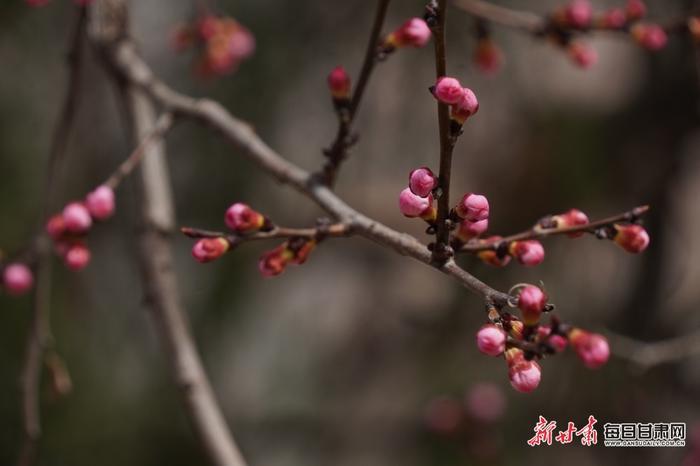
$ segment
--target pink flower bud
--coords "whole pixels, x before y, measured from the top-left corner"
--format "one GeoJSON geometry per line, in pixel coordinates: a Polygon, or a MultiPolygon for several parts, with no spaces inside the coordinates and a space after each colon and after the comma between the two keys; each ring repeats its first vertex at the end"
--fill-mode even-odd
{"type": "Polygon", "coordinates": [[[650,240],[649,235],[643,227],[639,225],[623,225],[615,224],[614,226],[617,232],[613,240],[624,249],[629,252],[634,253],[639,253],[643,251],[648,247],[650,240]]]}
{"type": "Polygon", "coordinates": [[[49,218],[46,225],[46,231],[52,239],[56,240],[62,236],[65,232],[65,223],[62,214],[56,214],[49,218]]]}
{"type": "Polygon", "coordinates": [[[206,263],[219,258],[229,250],[230,244],[225,238],[204,238],[197,241],[192,248],[192,255],[199,263],[206,263]]]}
{"type": "Polygon", "coordinates": [[[610,354],[609,346],[606,338],[601,335],[587,332],[579,329],[573,329],[569,334],[569,339],[575,351],[586,367],[593,369],[597,369],[606,363],[609,358],[610,354]]]}
{"type": "Polygon", "coordinates": [[[431,170],[425,166],[417,169],[412,170],[409,175],[409,187],[412,193],[421,197],[428,197],[437,185],[437,179],[431,170]]]}
{"type": "Polygon", "coordinates": [[[596,50],[583,43],[574,41],[570,43],[567,49],[568,55],[575,64],[581,68],[586,69],[597,63],[598,57],[596,50]]]}
{"type": "Polygon", "coordinates": [[[246,233],[260,230],[265,224],[265,217],[261,214],[251,208],[246,204],[242,203],[235,203],[227,209],[225,216],[225,222],[228,228],[239,233],[246,233]]]}
{"type": "Polygon", "coordinates": [[[646,14],[647,9],[645,3],[641,0],[628,0],[625,8],[627,17],[630,20],[638,20],[644,17],[646,14]]]}
{"type": "Polygon", "coordinates": [[[483,195],[471,193],[467,193],[462,198],[453,211],[461,218],[474,222],[486,219],[489,217],[489,204],[487,198],[483,195]]]}
{"type": "Polygon", "coordinates": [[[103,185],[97,188],[86,196],[85,206],[93,218],[100,220],[104,220],[113,215],[115,206],[115,200],[114,191],[109,186],[103,185]]]}
{"type": "MultiPolygon", "coordinates": [[[[586,214],[577,209],[572,209],[560,215],[553,216],[552,219],[557,228],[565,228],[579,226],[588,224],[589,220],[586,214]]],[[[574,238],[582,236],[585,232],[581,231],[581,232],[568,233],[567,236],[574,238]]]]}
{"type": "Polygon", "coordinates": [[[65,265],[70,269],[76,271],[83,269],[89,264],[91,258],[91,254],[88,248],[84,245],[80,243],[77,243],[70,246],[65,253],[64,257],[63,257],[65,265]]]}
{"type": "Polygon", "coordinates": [[[401,213],[405,216],[410,218],[422,216],[428,212],[431,208],[433,200],[431,194],[424,198],[413,193],[410,188],[406,188],[401,191],[399,198],[399,206],[401,213]]]}
{"type": "Polygon", "coordinates": [[[521,311],[525,325],[532,326],[537,324],[544,309],[547,302],[547,298],[544,292],[538,287],[531,285],[527,285],[521,290],[518,301],[518,306],[521,311]]]}
{"type": "Polygon", "coordinates": [[[278,275],[282,273],[290,261],[294,259],[294,254],[286,246],[286,242],[280,246],[263,254],[259,261],[258,267],[261,274],[265,277],[270,277],[278,275]]]}
{"type": "Polygon", "coordinates": [[[87,232],[90,228],[92,224],[92,219],[88,210],[82,203],[76,202],[72,202],[65,207],[62,213],[65,229],[69,232],[79,234],[87,232]]]}
{"type": "Polygon", "coordinates": [[[634,39],[643,47],[651,51],[657,51],[665,47],[668,39],[666,31],[660,26],[656,24],[638,24],[632,28],[631,33],[634,39]]]}
{"type": "Polygon", "coordinates": [[[492,383],[479,383],[470,389],[466,397],[466,404],[469,414],[478,421],[485,422],[495,422],[501,419],[505,413],[506,405],[506,399],[500,387],[492,383]]]}
{"type": "Polygon", "coordinates": [[[467,220],[462,220],[456,235],[461,241],[466,242],[483,234],[488,228],[488,219],[478,221],[474,222],[467,220]]]}
{"type": "Polygon", "coordinates": [[[343,66],[338,66],[332,70],[327,79],[329,88],[332,96],[335,99],[348,99],[350,95],[351,85],[351,80],[343,66]]]}
{"type": "Polygon", "coordinates": [[[540,264],[544,260],[545,252],[541,242],[534,240],[528,240],[524,241],[516,241],[512,242],[509,248],[510,254],[516,258],[522,265],[529,266],[535,266],[540,264]]]}
{"type": "Polygon", "coordinates": [[[473,91],[467,88],[463,88],[463,95],[461,100],[456,104],[451,107],[451,119],[461,125],[470,117],[477,113],[479,109],[479,104],[476,96],[473,91]]]}
{"type": "Polygon", "coordinates": [[[566,338],[560,335],[553,335],[549,337],[547,341],[552,347],[556,352],[562,352],[567,347],[568,341],[566,338]]]}
{"type": "Polygon", "coordinates": [[[308,258],[310,254],[315,248],[318,243],[314,240],[305,240],[301,246],[293,250],[293,257],[289,262],[297,265],[301,265],[305,263],[308,258]]]}
{"type": "Polygon", "coordinates": [[[481,327],[481,328],[477,333],[476,337],[478,349],[484,354],[492,356],[498,356],[505,351],[506,335],[503,329],[492,324],[488,324],[481,327]]]}
{"type": "Polygon", "coordinates": [[[509,367],[509,376],[511,384],[515,390],[524,393],[529,393],[535,390],[539,385],[541,378],[541,369],[538,363],[534,361],[529,361],[522,359],[515,363],[509,367]]]}
{"type": "Polygon", "coordinates": [[[420,18],[411,18],[405,22],[402,26],[388,36],[385,42],[394,47],[401,47],[406,46],[421,47],[427,44],[430,39],[431,35],[430,29],[424,20],[420,18]]]}
{"type": "Polygon", "coordinates": [[[565,20],[567,25],[573,28],[584,29],[590,26],[592,15],[592,8],[590,2],[587,0],[573,0],[565,7],[564,14],[565,20]]]}
{"type": "Polygon", "coordinates": [[[13,263],[4,268],[3,275],[3,282],[7,293],[13,296],[18,296],[24,294],[32,288],[34,281],[32,271],[26,265],[19,263],[13,263]]]}
{"type": "Polygon", "coordinates": [[[624,28],[627,23],[627,16],[625,12],[622,8],[611,8],[603,13],[600,19],[600,23],[604,28],[613,29],[620,29],[624,28]]]}
{"type": "Polygon", "coordinates": [[[431,90],[435,98],[439,101],[446,104],[456,104],[462,100],[464,94],[462,86],[458,80],[452,77],[445,76],[438,78],[435,85],[431,89],[431,90]]]}
{"type": "MultiPolygon", "coordinates": [[[[491,249],[485,249],[477,253],[477,257],[485,263],[497,267],[503,267],[507,265],[510,261],[511,257],[507,254],[501,257],[499,255],[497,252],[491,249]]],[[[496,243],[503,238],[500,236],[491,236],[483,240],[483,244],[488,245],[492,245],[496,243]]]]}
{"type": "Polygon", "coordinates": [[[478,41],[474,56],[474,61],[481,72],[488,75],[492,75],[498,72],[502,65],[503,59],[503,55],[499,47],[489,38],[483,38],[478,41]]]}

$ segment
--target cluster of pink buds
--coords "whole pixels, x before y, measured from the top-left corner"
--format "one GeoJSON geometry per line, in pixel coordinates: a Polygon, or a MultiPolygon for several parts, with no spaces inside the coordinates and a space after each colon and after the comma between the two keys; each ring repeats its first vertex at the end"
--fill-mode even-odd
{"type": "Polygon", "coordinates": [[[421,167],[411,171],[409,175],[409,185],[399,194],[399,208],[403,215],[410,218],[420,217],[427,222],[432,224],[436,218],[437,212],[433,204],[433,190],[438,186],[438,180],[432,171],[427,167],[421,167]]]}
{"type": "Polygon", "coordinates": [[[390,52],[397,48],[406,47],[423,47],[429,42],[431,35],[430,29],[425,20],[415,17],[406,21],[397,29],[386,36],[381,47],[382,50],[386,53],[390,52]]]}
{"type": "Polygon", "coordinates": [[[457,79],[452,77],[445,76],[437,79],[436,84],[428,89],[439,102],[450,105],[450,115],[453,122],[460,126],[471,116],[477,113],[479,109],[479,104],[476,96],[471,89],[463,87],[457,79]]]}
{"type": "Polygon", "coordinates": [[[601,335],[589,332],[562,324],[553,316],[549,324],[542,324],[542,315],[552,310],[546,294],[541,288],[531,285],[526,285],[520,288],[517,298],[517,306],[521,315],[520,319],[512,314],[492,310],[497,316],[489,323],[481,327],[476,335],[476,341],[479,351],[490,356],[504,356],[508,369],[511,385],[518,391],[526,393],[533,391],[539,385],[541,377],[541,368],[536,359],[563,352],[569,343],[585,366],[595,370],[607,362],[610,352],[607,340],[601,335]]]}
{"type": "Polygon", "coordinates": [[[25,294],[32,288],[34,281],[33,273],[29,267],[23,263],[15,262],[0,268],[2,277],[2,281],[0,282],[7,293],[12,296],[19,296],[25,294]]]}
{"type": "Polygon", "coordinates": [[[102,185],[87,195],[84,201],[76,201],[68,203],[61,212],[49,218],[46,227],[46,231],[53,240],[56,253],[62,257],[67,267],[73,270],[80,270],[87,266],[90,260],[91,254],[84,241],[94,222],[104,221],[113,215],[115,207],[115,199],[114,192],[110,186],[102,185]]]}
{"type": "Polygon", "coordinates": [[[251,56],[255,49],[255,39],[249,30],[232,18],[228,17],[220,17],[208,14],[199,19],[193,24],[178,27],[173,36],[173,47],[178,51],[183,51],[194,45],[201,53],[196,63],[196,71],[203,76],[219,76],[235,72],[241,62],[251,56]]]}

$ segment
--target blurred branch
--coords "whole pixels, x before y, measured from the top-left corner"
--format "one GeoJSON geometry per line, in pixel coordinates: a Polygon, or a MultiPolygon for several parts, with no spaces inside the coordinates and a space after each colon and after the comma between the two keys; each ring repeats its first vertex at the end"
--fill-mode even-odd
{"type": "Polygon", "coordinates": [[[419,261],[432,266],[457,280],[469,290],[498,305],[507,305],[508,295],[490,287],[460,267],[451,259],[443,264],[434,264],[429,249],[413,236],[392,229],[354,210],[314,176],[283,158],[263,142],[249,125],[234,117],[219,103],[206,99],[197,99],[178,93],[157,78],[138,54],[132,42],[124,37],[113,42],[107,50],[107,58],[126,80],[141,88],[158,103],[178,115],[186,116],[205,123],[219,132],[246,157],[281,183],[290,185],[313,201],[337,220],[348,224],[357,234],[419,261]]]}
{"type": "Polygon", "coordinates": [[[477,252],[485,250],[496,250],[515,241],[519,241],[542,238],[550,236],[577,233],[582,232],[596,234],[597,229],[608,227],[615,223],[624,221],[631,222],[636,220],[649,210],[649,205],[640,206],[626,212],[585,224],[568,227],[558,227],[550,226],[552,221],[550,217],[546,217],[531,228],[520,233],[505,237],[495,242],[490,242],[477,239],[464,244],[458,252],[477,252]]]}
{"type": "Polygon", "coordinates": [[[50,323],[51,271],[51,247],[43,232],[44,225],[48,215],[54,195],[57,171],[65,156],[71,129],[74,122],[80,94],[83,53],[83,42],[85,38],[87,16],[86,7],[79,7],[66,59],[69,70],[68,83],[62,107],[55,126],[48,158],[44,198],[42,203],[39,224],[34,246],[36,255],[35,281],[32,321],[28,333],[20,384],[22,412],[23,444],[17,464],[21,466],[29,466],[35,462],[38,441],[41,435],[40,402],[40,388],[42,361],[45,351],[52,343],[50,323]]]}
{"type": "Polygon", "coordinates": [[[628,360],[636,365],[644,372],[657,365],[673,362],[700,354],[700,331],[669,339],[653,342],[645,342],[634,339],[608,331],[607,336],[610,342],[614,354],[619,357],[628,360]]]}
{"type": "Polygon", "coordinates": [[[535,34],[542,32],[547,27],[547,22],[545,18],[534,13],[512,9],[487,2],[479,0],[453,0],[453,3],[459,8],[465,11],[475,17],[486,20],[509,27],[526,31],[535,34]]]}
{"type": "MultiPolygon", "coordinates": [[[[169,238],[174,224],[173,201],[164,148],[160,138],[172,122],[172,115],[166,112],[156,124],[153,104],[143,90],[129,82],[125,82],[122,88],[132,131],[132,138],[141,150],[136,149],[134,158],[144,157],[141,170],[140,197],[139,207],[141,212],[143,228],[140,238],[140,250],[139,258],[143,272],[146,300],[152,312],[177,386],[195,430],[212,464],[219,466],[244,466],[245,462],[237,447],[229,430],[205,372],[182,307],[177,280],[174,270],[169,238]]],[[[96,20],[92,38],[104,47],[126,34],[127,10],[125,0],[98,0],[95,4],[97,9],[96,20]]]]}
{"type": "Polygon", "coordinates": [[[347,156],[348,149],[356,142],[356,138],[351,134],[352,126],[371,74],[377,62],[379,41],[390,0],[377,0],[377,8],[367,48],[358,81],[349,106],[346,112],[338,112],[339,118],[339,124],[335,140],[324,153],[328,159],[323,167],[321,175],[325,183],[329,186],[333,185],[340,165],[347,156]]]}

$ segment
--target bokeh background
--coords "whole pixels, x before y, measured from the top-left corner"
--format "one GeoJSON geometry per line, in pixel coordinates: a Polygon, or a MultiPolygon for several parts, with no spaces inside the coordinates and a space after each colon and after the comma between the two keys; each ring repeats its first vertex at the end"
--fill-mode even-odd
{"type": "MultiPolygon", "coordinates": [[[[617,356],[597,372],[586,370],[571,352],[543,362],[543,380],[537,392],[526,396],[510,389],[504,361],[479,355],[473,337],[485,317],[480,299],[433,270],[360,239],[328,241],[305,263],[272,280],[259,277],[256,258],[273,244],[250,244],[205,267],[191,260],[189,239],[174,237],[177,271],[193,331],[232,430],[251,465],[522,465],[565,461],[570,465],[617,464],[680,464],[692,449],[618,449],[572,445],[531,448],[526,445],[538,416],[582,426],[590,413],[602,422],[687,422],[690,430],[699,415],[700,366],[693,356],[644,370],[617,356]]],[[[544,282],[563,319],[597,331],[653,341],[698,331],[700,264],[698,80],[694,50],[689,41],[673,37],[665,51],[651,55],[620,35],[591,38],[601,60],[591,70],[576,69],[559,49],[497,26],[493,34],[505,52],[506,66],[496,77],[481,76],[472,64],[474,25],[470,17],[454,9],[448,24],[448,70],[478,94],[482,109],[467,125],[454,156],[453,196],[470,190],[485,193],[491,201],[493,233],[523,230],[543,215],[577,207],[597,219],[648,202],[653,208],[645,220],[653,241],[645,254],[634,256],[595,238],[547,240],[545,264],[530,270],[514,264],[496,271],[469,257],[461,259],[466,268],[501,290],[518,282],[544,282]]],[[[75,388],[69,396],[56,400],[46,382],[42,388],[43,433],[39,465],[201,465],[204,459],[180,405],[142,297],[136,258],[136,216],[130,182],[118,193],[118,214],[92,233],[93,263],[82,273],[69,273],[57,261],[52,305],[55,345],[67,363],[75,388]]],[[[234,16],[255,34],[258,51],[231,76],[209,81],[192,76],[192,55],[176,55],[168,44],[174,25],[193,19],[194,7],[190,0],[131,1],[133,33],[148,61],[167,82],[188,93],[213,97],[253,126],[282,155],[311,170],[322,163],[321,149],[332,140],[336,123],[324,80],[330,68],[341,63],[356,77],[373,15],[374,1],[218,1],[217,11],[234,16]]],[[[66,83],[65,51],[74,16],[72,1],[58,0],[39,10],[15,0],[0,3],[0,244],[7,253],[21,249],[37,227],[49,142],[66,83]]],[[[361,140],[343,169],[337,190],[352,205],[391,226],[421,236],[424,226],[401,216],[395,203],[411,168],[422,165],[437,166],[437,129],[434,100],[425,89],[433,82],[432,49],[402,50],[376,69],[358,119],[361,140]]],[[[207,129],[183,122],[167,138],[179,224],[222,229],[224,209],[233,201],[244,200],[289,227],[311,225],[321,212],[301,196],[270,180],[207,129]]],[[[93,52],[87,54],[78,119],[66,163],[57,174],[61,194],[53,199],[55,209],[101,182],[131,150],[114,90],[93,52]]],[[[0,297],[0,464],[14,463],[20,439],[18,380],[32,300],[0,297]]],[[[404,0],[391,5],[387,30],[422,12],[422,1],[404,0]]],[[[649,0],[651,18],[668,19],[682,15],[689,2],[649,0]]],[[[540,12],[548,11],[557,1],[510,2],[540,12]]],[[[595,0],[596,9],[623,3],[595,0]]]]}

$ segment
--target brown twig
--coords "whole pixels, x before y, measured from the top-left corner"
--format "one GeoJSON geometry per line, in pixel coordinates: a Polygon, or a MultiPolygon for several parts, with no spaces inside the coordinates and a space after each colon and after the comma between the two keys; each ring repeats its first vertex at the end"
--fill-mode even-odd
{"type": "MultiPolygon", "coordinates": [[[[448,243],[451,227],[449,218],[450,208],[450,189],[452,154],[457,137],[452,132],[448,104],[437,101],[437,110],[439,129],[440,156],[438,182],[437,188],[439,195],[437,200],[436,239],[433,249],[433,261],[438,264],[444,262],[453,255],[448,243]]],[[[432,3],[436,20],[432,28],[435,47],[435,66],[437,79],[446,75],[446,35],[445,26],[447,11],[447,0],[439,0],[432,3]]]]}
{"type": "Polygon", "coordinates": [[[673,362],[700,354],[700,331],[665,340],[653,342],[646,342],[640,341],[608,331],[606,333],[614,355],[632,362],[643,372],[661,364],[673,362]]]}
{"type": "Polygon", "coordinates": [[[525,11],[521,11],[479,0],[453,0],[454,5],[475,17],[505,26],[535,34],[539,34],[546,29],[547,23],[545,18],[537,14],[525,11]]]}
{"type": "Polygon", "coordinates": [[[319,239],[327,237],[344,237],[348,236],[352,233],[349,225],[341,223],[326,225],[314,228],[295,228],[275,227],[269,231],[262,231],[249,234],[234,234],[189,227],[182,227],[181,232],[188,237],[197,239],[202,238],[223,238],[233,245],[237,245],[249,241],[255,241],[282,238],[296,238],[319,239]]]}
{"type": "Polygon", "coordinates": [[[568,234],[582,232],[594,234],[600,228],[609,226],[617,222],[634,221],[649,210],[649,206],[645,205],[633,209],[626,212],[595,221],[586,224],[568,227],[550,227],[546,226],[551,217],[546,217],[530,229],[524,231],[516,234],[505,237],[495,242],[476,239],[469,242],[462,246],[458,252],[467,252],[472,253],[487,250],[496,250],[515,241],[519,241],[543,238],[548,236],[568,234]]]}
{"type": "Polygon", "coordinates": [[[357,83],[347,110],[338,112],[339,123],[335,139],[328,149],[324,150],[327,160],[322,169],[321,176],[322,180],[330,187],[334,184],[340,165],[347,156],[348,149],[356,142],[356,138],[351,134],[353,123],[370,77],[378,59],[378,50],[380,38],[390,0],[378,0],[376,12],[364,59],[357,83]]]}
{"type": "Polygon", "coordinates": [[[431,254],[426,246],[410,235],[396,231],[358,212],[347,204],[314,176],[283,158],[263,142],[249,125],[233,116],[218,103],[207,99],[195,99],[177,92],[158,79],[138,54],[132,42],[125,38],[110,44],[107,57],[123,78],[141,88],[158,103],[180,115],[200,121],[217,130],[246,157],[279,182],[290,185],[313,201],[337,220],[348,224],[357,234],[419,261],[432,266],[457,280],[469,290],[498,305],[507,305],[508,295],[488,286],[450,260],[441,265],[433,263],[431,254]]]}
{"type": "Polygon", "coordinates": [[[27,337],[25,357],[21,374],[20,386],[22,402],[23,445],[17,462],[18,466],[29,466],[35,462],[38,441],[41,435],[40,402],[40,388],[42,360],[45,351],[52,343],[50,323],[51,267],[50,245],[44,235],[43,230],[55,191],[56,174],[65,156],[71,129],[74,121],[80,93],[83,52],[83,44],[85,37],[87,14],[85,7],[79,7],[77,18],[70,41],[67,57],[69,72],[67,89],[60,114],[53,134],[47,167],[44,197],[40,214],[39,232],[33,244],[35,259],[35,283],[32,321],[27,337]]]}

